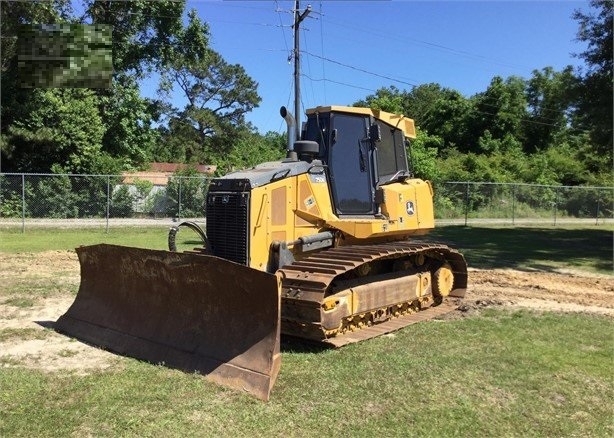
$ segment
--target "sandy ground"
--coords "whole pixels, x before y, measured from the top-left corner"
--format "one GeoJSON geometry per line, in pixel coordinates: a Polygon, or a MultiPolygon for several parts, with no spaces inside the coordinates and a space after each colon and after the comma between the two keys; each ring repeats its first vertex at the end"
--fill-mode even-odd
{"type": "MultiPolygon", "coordinates": [[[[71,339],[53,331],[55,321],[65,312],[73,301],[79,282],[79,264],[75,253],[71,251],[49,251],[35,254],[0,254],[0,367],[23,366],[49,371],[73,372],[81,374],[118,365],[120,359],[115,355],[71,339]],[[31,302],[25,305],[16,298],[27,296],[28,288],[36,292],[31,302]],[[25,292],[13,296],[7,292],[9,286],[25,292]],[[54,284],[50,293],[45,284],[54,284]]],[[[459,318],[475,314],[485,307],[499,306],[536,309],[541,311],[578,312],[604,315],[614,318],[614,276],[571,272],[537,272],[506,269],[494,270],[482,270],[470,269],[468,293],[461,306],[446,318],[459,318]]]]}

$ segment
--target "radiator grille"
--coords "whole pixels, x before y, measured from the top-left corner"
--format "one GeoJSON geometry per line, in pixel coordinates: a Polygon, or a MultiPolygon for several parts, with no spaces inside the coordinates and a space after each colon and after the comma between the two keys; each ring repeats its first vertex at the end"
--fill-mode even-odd
{"type": "Polygon", "coordinates": [[[214,255],[244,265],[248,265],[249,207],[249,192],[209,192],[207,200],[206,227],[208,239],[214,255]]]}

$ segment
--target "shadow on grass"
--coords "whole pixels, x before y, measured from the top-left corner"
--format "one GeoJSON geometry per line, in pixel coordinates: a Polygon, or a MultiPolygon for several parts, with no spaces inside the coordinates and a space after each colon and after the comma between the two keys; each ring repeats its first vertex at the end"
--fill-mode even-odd
{"type": "Polygon", "coordinates": [[[317,353],[334,348],[327,344],[320,343],[286,335],[282,335],[281,338],[280,348],[283,353],[317,353]]]}
{"type": "Polygon", "coordinates": [[[438,228],[428,235],[426,239],[444,242],[462,252],[465,256],[470,267],[485,269],[508,268],[547,271],[552,271],[558,268],[577,268],[611,274],[613,270],[613,234],[612,230],[587,228],[579,229],[551,228],[500,228],[447,226],[438,228]]]}
{"type": "Polygon", "coordinates": [[[48,329],[55,330],[56,321],[44,320],[46,321],[34,321],[36,324],[44,328],[48,329]]]}

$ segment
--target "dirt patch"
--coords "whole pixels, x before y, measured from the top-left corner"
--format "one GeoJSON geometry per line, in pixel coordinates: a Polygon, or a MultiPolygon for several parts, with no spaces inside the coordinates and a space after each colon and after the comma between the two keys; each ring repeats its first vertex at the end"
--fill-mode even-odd
{"type": "Polygon", "coordinates": [[[16,366],[40,369],[44,371],[70,370],[81,374],[110,367],[117,362],[117,357],[111,353],[74,340],[58,333],[53,330],[55,322],[68,308],[72,304],[74,297],[69,296],[62,298],[45,298],[42,305],[38,305],[27,308],[16,308],[10,305],[0,304],[0,334],[10,330],[11,336],[5,341],[0,342],[0,366],[16,366]],[[32,339],[33,330],[45,332],[32,339]]]}
{"type": "Polygon", "coordinates": [[[13,366],[28,367],[48,371],[67,370],[82,373],[109,367],[117,361],[116,355],[73,340],[57,333],[53,329],[54,322],[68,309],[74,299],[74,292],[79,286],[79,265],[76,253],[72,251],[47,251],[40,253],[24,253],[14,254],[0,253],[0,265],[2,269],[2,286],[0,286],[0,340],[0,367],[13,366]],[[3,338],[1,333],[11,333],[3,338]],[[41,332],[33,335],[34,330],[41,332]]]}
{"type": "Polygon", "coordinates": [[[79,265],[77,255],[74,251],[56,251],[46,251],[38,253],[0,253],[0,266],[2,266],[2,279],[20,277],[31,275],[39,277],[44,276],[56,276],[59,274],[67,273],[78,280],[79,272],[79,265]]]}
{"type": "Polygon", "coordinates": [[[470,269],[469,274],[469,285],[467,294],[463,303],[459,308],[460,313],[471,314],[484,307],[501,306],[512,306],[547,311],[572,312],[580,312],[606,315],[614,317],[614,277],[605,275],[583,273],[579,272],[549,272],[523,271],[507,269],[484,270],[470,269]]]}
{"type": "MultiPolygon", "coordinates": [[[[62,371],[86,373],[118,365],[121,360],[118,356],[58,334],[53,329],[54,323],[70,306],[79,283],[79,266],[76,254],[72,251],[49,251],[35,254],[12,254],[0,253],[0,261],[2,280],[0,284],[0,366],[5,367],[17,366],[34,368],[49,372],[62,371]],[[27,297],[35,295],[30,304],[18,305],[19,301],[11,297],[27,297]],[[53,283],[53,293],[39,291],[49,291],[49,283],[53,283]],[[1,336],[3,331],[11,336],[1,336]],[[34,329],[43,333],[33,333],[34,329]]],[[[546,311],[594,313],[614,317],[614,276],[569,272],[531,272],[507,269],[487,270],[470,269],[468,293],[458,310],[449,315],[452,319],[474,314],[486,307],[498,306],[530,308],[546,311]]]]}

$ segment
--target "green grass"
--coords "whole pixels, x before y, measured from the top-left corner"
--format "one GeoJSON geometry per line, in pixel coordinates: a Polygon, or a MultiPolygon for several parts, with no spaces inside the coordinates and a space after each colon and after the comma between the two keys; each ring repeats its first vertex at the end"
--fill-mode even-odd
{"type": "MultiPolygon", "coordinates": [[[[296,342],[284,341],[281,373],[267,404],[246,395],[211,384],[200,376],[124,358],[106,370],[83,375],[65,371],[49,373],[20,366],[18,360],[7,358],[0,362],[0,436],[301,436],[571,436],[610,437],[614,435],[614,324],[612,318],[575,314],[542,313],[486,309],[476,315],[458,320],[431,321],[411,326],[396,333],[334,350],[323,350],[296,342]]],[[[489,228],[441,227],[428,237],[445,241],[465,253],[470,266],[484,269],[504,267],[547,270],[565,267],[612,274],[612,228],[489,228]]],[[[0,230],[0,252],[16,253],[71,249],[79,245],[103,242],[160,249],[166,248],[166,232],[163,228],[111,229],[108,235],[100,230],[28,230],[25,234],[0,230]]],[[[31,278],[27,283],[34,297],[30,299],[26,287],[13,297],[14,305],[29,306],[26,300],[54,294],[57,286],[52,278],[31,278]]],[[[9,329],[0,332],[0,343],[37,337],[35,332],[9,329]]],[[[193,245],[194,237],[184,232],[182,244],[193,245]]]]}
{"type": "Polygon", "coordinates": [[[30,340],[35,339],[39,340],[46,339],[52,331],[48,330],[42,330],[34,328],[5,328],[0,330],[0,342],[5,342],[19,340],[30,340]]]}
{"type": "MultiPolygon", "coordinates": [[[[470,266],[485,269],[508,267],[523,269],[550,270],[560,268],[573,268],[611,274],[613,270],[613,255],[612,248],[614,226],[532,228],[520,227],[505,227],[501,228],[483,227],[443,226],[434,230],[425,238],[444,241],[463,252],[470,266]]],[[[162,227],[127,228],[111,228],[108,233],[101,229],[33,229],[22,233],[17,230],[0,230],[0,252],[38,252],[48,250],[71,250],[78,246],[105,243],[156,249],[167,249],[168,230],[162,227]]],[[[190,249],[201,245],[198,236],[192,231],[183,227],[177,235],[178,250],[190,249]]]]}
{"type": "Polygon", "coordinates": [[[104,243],[155,249],[168,249],[167,240],[168,230],[163,227],[123,227],[121,228],[110,228],[108,233],[103,229],[96,228],[56,229],[39,228],[28,230],[24,233],[18,230],[0,230],[0,252],[39,252],[47,250],[72,250],[78,246],[104,243]]]}
{"type": "MultiPolygon", "coordinates": [[[[28,230],[24,233],[15,229],[0,229],[0,252],[39,252],[47,250],[72,250],[79,246],[104,243],[154,249],[168,249],[168,227],[127,227],[109,228],[108,232],[100,228],[75,228],[71,229],[39,228],[28,230]]],[[[176,241],[178,250],[182,251],[202,246],[199,236],[193,231],[183,226],[178,233],[176,241]]]]}
{"type": "Polygon", "coordinates": [[[416,325],[390,336],[377,338],[337,350],[320,350],[296,344],[284,344],[283,365],[270,402],[264,403],[243,394],[215,386],[198,376],[126,359],[115,369],[83,376],[57,373],[50,374],[19,368],[4,368],[0,374],[0,436],[60,436],[93,434],[99,436],[487,436],[575,436],[608,437],[613,435],[614,361],[612,319],[596,317],[487,310],[479,317],[448,321],[432,321],[416,325]]]}
{"type": "MultiPolygon", "coordinates": [[[[35,305],[34,299],[22,296],[16,296],[2,301],[2,304],[4,304],[19,308],[29,308],[35,305]]],[[[13,289],[9,289],[8,292],[13,294],[17,292],[13,289]]]]}
{"type": "Polygon", "coordinates": [[[458,249],[465,255],[469,266],[484,269],[502,268],[533,269],[544,271],[569,268],[609,274],[613,274],[613,247],[614,227],[606,226],[583,228],[575,227],[535,228],[507,228],[444,226],[436,229],[428,235],[427,239],[441,240],[458,249]]]}

